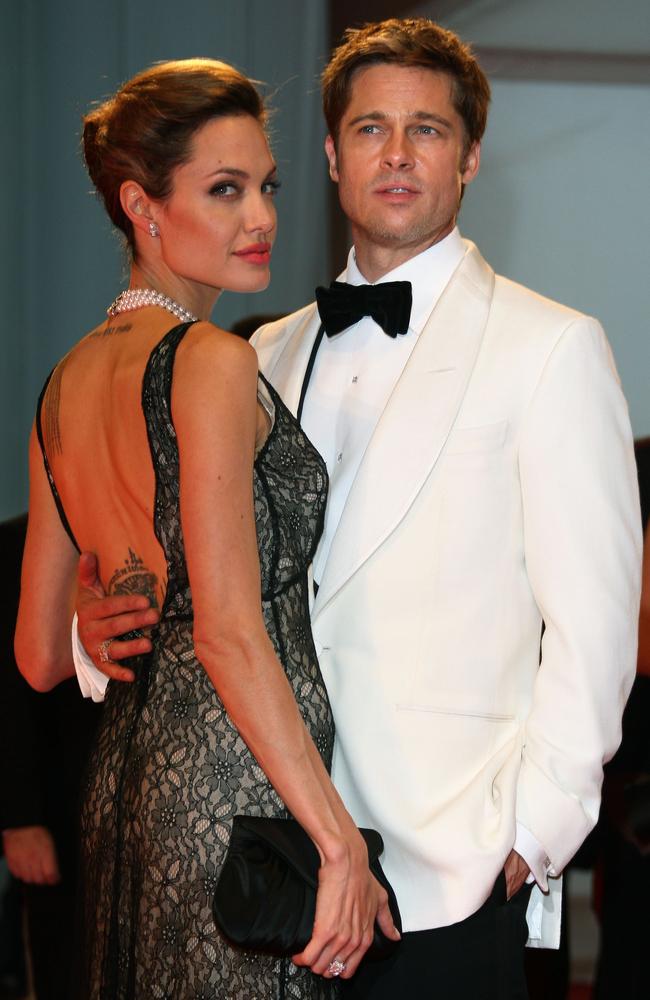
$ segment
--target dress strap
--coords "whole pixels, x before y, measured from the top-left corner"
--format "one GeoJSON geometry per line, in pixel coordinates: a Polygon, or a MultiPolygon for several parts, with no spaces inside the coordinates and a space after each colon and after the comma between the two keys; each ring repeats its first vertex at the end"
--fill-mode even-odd
{"type": "Polygon", "coordinates": [[[155,478],[154,513],[153,528],[165,556],[167,567],[167,589],[161,613],[162,618],[172,617],[181,619],[192,614],[191,596],[184,556],[184,546],[180,516],[179,465],[178,445],[173,420],[171,403],[173,372],[177,348],[193,323],[187,322],[173,327],[159,342],[150,354],[142,380],[141,401],[155,478]]]}
{"type": "Polygon", "coordinates": [[[55,369],[53,369],[48,376],[42,389],[38,399],[35,424],[39,443],[43,459],[45,469],[52,493],[63,527],[71,540],[77,551],[81,551],[72,531],[61,501],[50,466],[45,449],[41,420],[42,406],[45,394],[55,369]]]}

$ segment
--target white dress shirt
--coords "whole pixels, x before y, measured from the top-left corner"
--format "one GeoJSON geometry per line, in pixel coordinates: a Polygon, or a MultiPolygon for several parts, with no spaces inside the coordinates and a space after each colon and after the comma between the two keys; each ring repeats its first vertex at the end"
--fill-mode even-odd
{"type": "MultiPolygon", "coordinates": [[[[371,317],[365,317],[352,327],[332,337],[324,337],[319,347],[306,394],[302,416],[303,428],[326,462],[330,483],[324,529],[314,560],[314,579],[320,582],[334,535],[357,471],[380,416],[430,314],[466,251],[458,230],[454,229],[447,237],[382,277],[377,283],[392,281],[411,281],[413,301],[408,332],[395,338],[387,336],[371,317]]],[[[338,280],[354,285],[367,284],[357,265],[353,247],[349,255],[347,267],[338,280]]]]}

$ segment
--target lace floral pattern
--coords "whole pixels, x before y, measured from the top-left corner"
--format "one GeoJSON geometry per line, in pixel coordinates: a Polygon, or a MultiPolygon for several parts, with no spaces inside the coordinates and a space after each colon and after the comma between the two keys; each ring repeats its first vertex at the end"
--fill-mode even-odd
{"type": "MultiPolygon", "coordinates": [[[[168,588],[152,653],[134,660],[136,683],[109,685],[102,725],[85,782],[82,833],[84,859],[83,965],[76,985],[83,1000],[282,1000],[332,1000],[336,986],[287,961],[233,949],[219,935],[212,920],[211,901],[235,814],[286,816],[284,806],[236,730],[194,652],[192,644],[192,601],[184,558],[178,494],[178,451],[169,407],[174,354],[189,325],[183,324],[171,330],[152,353],[143,381],[142,401],[156,477],[155,530],[168,560],[168,588]]],[[[254,461],[254,496],[266,627],[294,691],[302,716],[328,768],[332,762],[333,720],[310,632],[306,573],[322,528],[328,478],[323,462],[274,391],[261,377],[261,387],[274,411],[270,435],[254,461]]]]}

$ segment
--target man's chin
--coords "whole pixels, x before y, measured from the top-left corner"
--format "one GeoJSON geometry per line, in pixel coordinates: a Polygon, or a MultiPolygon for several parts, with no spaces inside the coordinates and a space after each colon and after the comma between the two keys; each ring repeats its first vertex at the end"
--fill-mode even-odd
{"type": "Polygon", "coordinates": [[[413,248],[414,255],[421,248],[435,242],[435,234],[418,227],[399,228],[385,226],[387,227],[379,227],[367,232],[367,239],[376,246],[388,249],[404,249],[413,248]]]}

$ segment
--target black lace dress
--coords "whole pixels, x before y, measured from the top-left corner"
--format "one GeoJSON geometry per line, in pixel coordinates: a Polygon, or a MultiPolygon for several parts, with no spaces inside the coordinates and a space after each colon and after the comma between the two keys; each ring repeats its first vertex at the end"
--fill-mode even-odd
{"type": "MultiPolygon", "coordinates": [[[[233,949],[217,934],[211,913],[211,898],[225,853],[234,814],[285,816],[286,809],[231,721],[192,649],[192,605],[179,518],[178,451],[169,409],[175,351],[189,326],[185,323],[171,330],[152,352],[143,381],[142,400],[156,478],[155,531],[167,558],[168,587],[151,653],[132,662],[137,678],[135,684],[109,683],[101,727],[85,785],[81,835],[83,856],[80,967],[75,987],[82,1000],[272,1000],[330,1000],[337,986],[288,961],[233,949]]],[[[310,631],[306,572],[322,529],[328,479],[324,463],[270,385],[260,376],[259,396],[273,420],[269,437],[256,457],[254,469],[255,512],[261,570],[263,611],[266,627],[291,684],[304,721],[328,768],[332,762],[333,722],[310,631]]]]}

